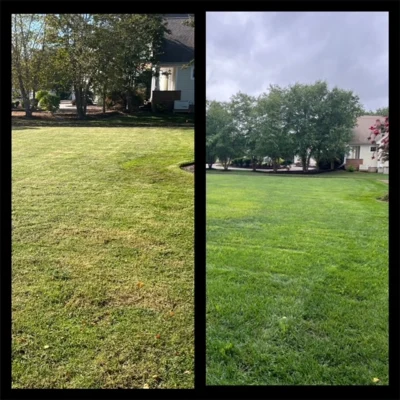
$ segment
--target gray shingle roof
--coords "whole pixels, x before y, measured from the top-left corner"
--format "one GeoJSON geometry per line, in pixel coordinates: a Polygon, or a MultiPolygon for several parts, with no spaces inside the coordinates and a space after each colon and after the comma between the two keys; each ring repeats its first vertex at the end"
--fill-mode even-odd
{"type": "MultiPolygon", "coordinates": [[[[371,142],[367,139],[371,133],[370,127],[374,125],[377,119],[380,119],[384,123],[386,117],[382,116],[367,115],[369,116],[362,116],[357,119],[357,126],[353,130],[353,138],[350,144],[353,145],[357,145],[370,144],[371,142]]],[[[382,137],[378,134],[378,138],[382,137]]]]}
{"type": "Polygon", "coordinates": [[[180,63],[178,62],[186,63],[190,61],[194,58],[194,28],[184,24],[189,18],[189,14],[166,14],[165,19],[167,23],[167,28],[171,33],[166,34],[159,59],[160,63],[180,63]]]}

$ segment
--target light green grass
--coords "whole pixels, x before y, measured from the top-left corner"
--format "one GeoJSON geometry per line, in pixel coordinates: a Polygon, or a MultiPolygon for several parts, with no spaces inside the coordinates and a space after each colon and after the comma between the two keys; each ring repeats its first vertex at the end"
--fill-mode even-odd
{"type": "Polygon", "coordinates": [[[194,159],[194,133],[192,129],[168,128],[55,128],[14,129],[12,139],[12,221],[13,259],[12,300],[13,331],[12,376],[13,388],[141,388],[148,384],[150,388],[191,388],[194,384],[194,265],[193,256],[194,182],[193,175],[179,168],[179,164],[194,159]]]}
{"type": "Polygon", "coordinates": [[[273,176],[252,173],[210,172],[207,178],[207,385],[388,385],[388,203],[377,201],[388,189],[381,174],[370,174],[341,172],[307,177],[273,176]]]}

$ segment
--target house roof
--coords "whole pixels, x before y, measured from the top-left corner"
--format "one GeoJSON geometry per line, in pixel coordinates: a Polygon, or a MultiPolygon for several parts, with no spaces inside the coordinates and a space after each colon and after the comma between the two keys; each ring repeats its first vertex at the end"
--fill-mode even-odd
{"type": "Polygon", "coordinates": [[[369,116],[362,116],[357,119],[357,125],[353,129],[353,138],[349,145],[369,145],[372,143],[367,138],[370,137],[371,131],[369,128],[374,125],[377,119],[379,119],[384,123],[385,117],[383,116],[367,115],[369,116]]]}
{"type": "Polygon", "coordinates": [[[161,51],[162,53],[159,58],[159,63],[186,63],[190,61],[194,58],[194,28],[184,24],[189,18],[190,14],[166,14],[165,19],[167,23],[167,29],[171,32],[165,36],[161,51]]]}

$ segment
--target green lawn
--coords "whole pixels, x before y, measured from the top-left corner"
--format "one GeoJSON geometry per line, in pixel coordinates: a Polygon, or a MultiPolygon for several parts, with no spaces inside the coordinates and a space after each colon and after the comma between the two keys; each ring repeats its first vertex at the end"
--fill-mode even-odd
{"type": "Polygon", "coordinates": [[[273,176],[252,173],[210,172],[207,176],[207,385],[388,385],[388,203],[377,201],[388,189],[388,185],[380,180],[388,177],[380,174],[338,172],[307,177],[273,176]]]}
{"type": "Polygon", "coordinates": [[[194,263],[193,252],[194,210],[194,175],[179,168],[180,163],[194,160],[194,131],[187,128],[89,128],[85,127],[23,128],[13,129],[12,170],[13,277],[12,283],[13,340],[12,359],[13,388],[191,388],[194,384],[194,263]]]}

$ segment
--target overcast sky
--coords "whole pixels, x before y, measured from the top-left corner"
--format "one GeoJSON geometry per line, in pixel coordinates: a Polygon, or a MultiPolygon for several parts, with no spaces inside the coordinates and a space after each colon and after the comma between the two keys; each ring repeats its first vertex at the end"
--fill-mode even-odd
{"type": "Polygon", "coordinates": [[[211,12],[207,14],[206,65],[207,99],[225,101],[239,91],[249,94],[256,95],[266,91],[270,83],[285,86],[296,83],[312,83],[319,79],[326,80],[330,87],[337,86],[343,89],[351,90],[360,97],[361,102],[367,110],[388,106],[388,13],[384,12],[211,12]]]}

